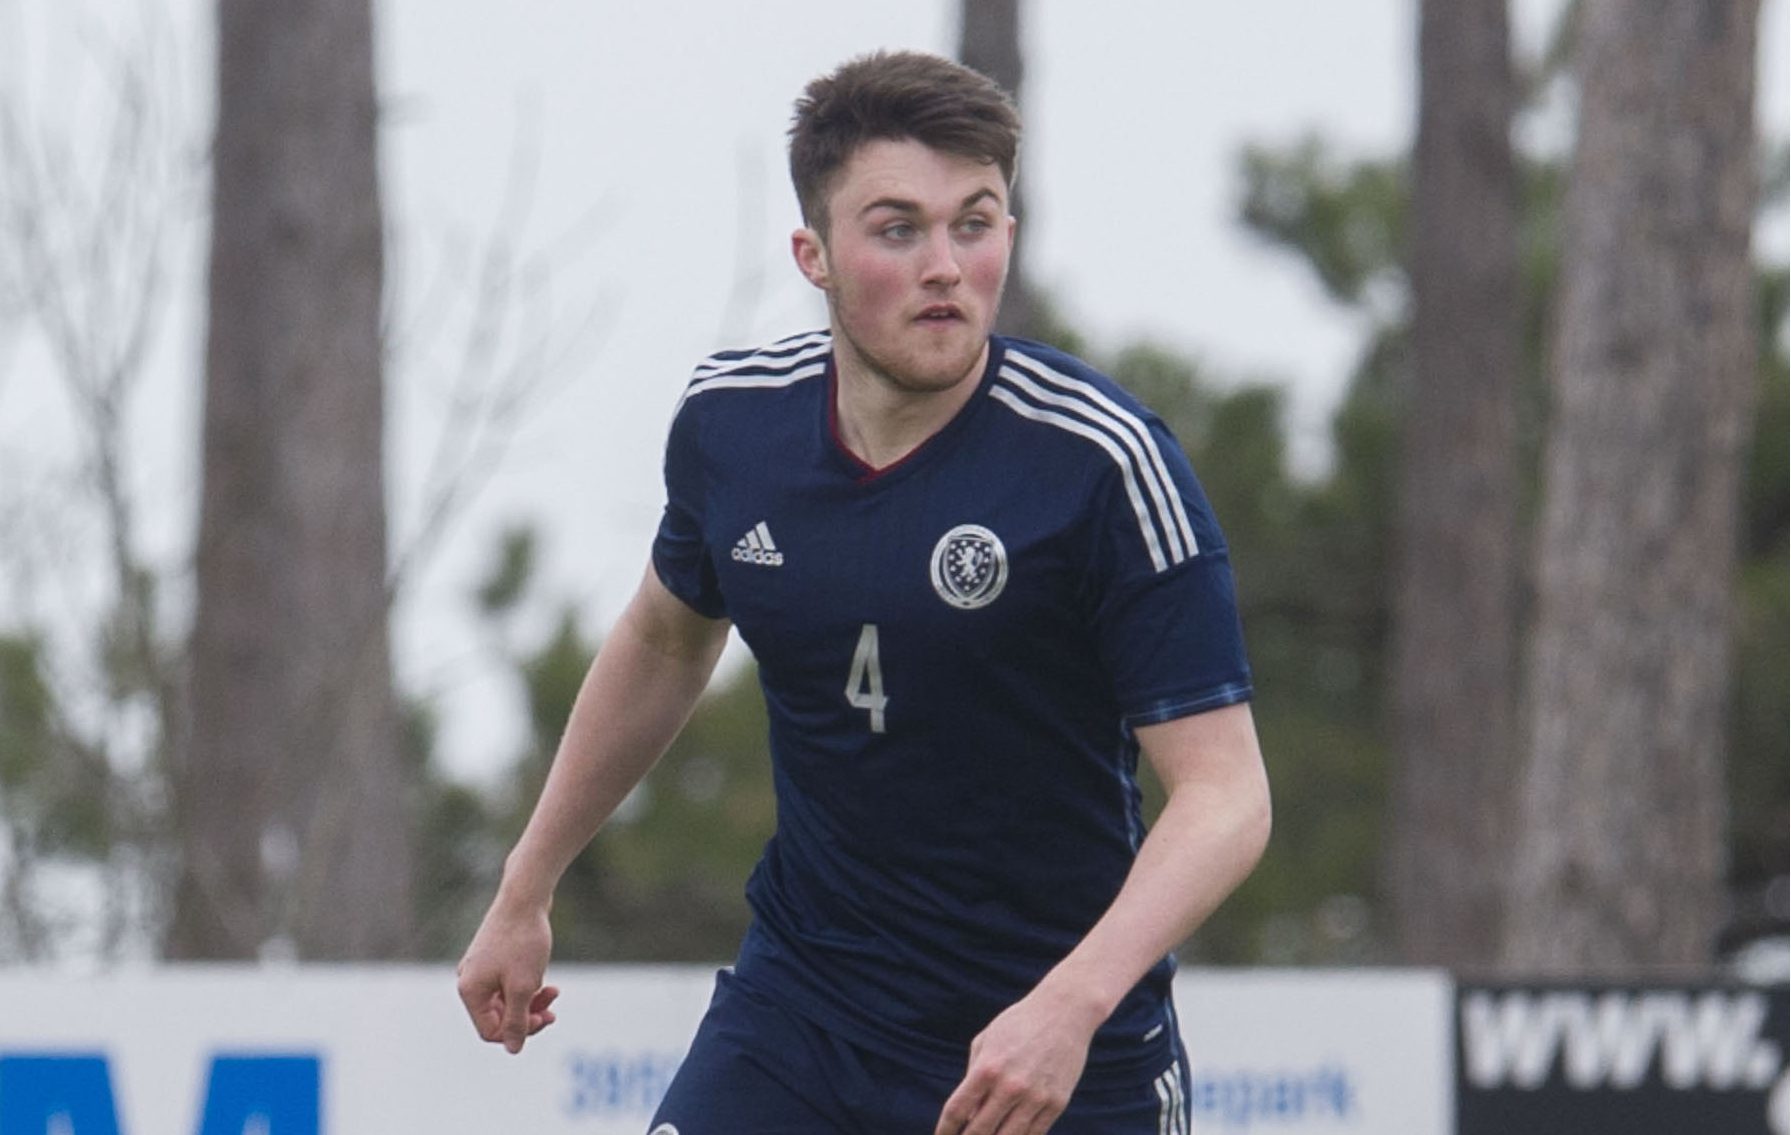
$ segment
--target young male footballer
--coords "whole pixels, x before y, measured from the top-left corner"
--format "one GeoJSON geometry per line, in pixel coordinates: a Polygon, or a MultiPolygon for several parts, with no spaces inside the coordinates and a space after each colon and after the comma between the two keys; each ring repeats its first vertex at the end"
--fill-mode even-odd
{"type": "MultiPolygon", "coordinates": [[[[665,461],[667,503],[642,585],[591,667],[534,815],[506,863],[500,890],[460,965],[460,993],[481,1036],[514,1052],[551,1020],[549,905],[560,875],[683,726],[733,625],[756,656],[769,713],[778,828],[746,887],[755,918],[654,1120],[653,1135],[1039,1135],[1157,1135],[1187,1131],[1187,1070],[1171,997],[1172,951],[1241,882],[1263,853],[1271,813],[1225,543],[1185,457],[1160,420],[1088,364],[1044,346],[992,335],[1016,228],[1008,209],[1020,134],[1014,105],[991,81],[948,60],[905,51],[859,57],[807,86],[790,129],[790,166],[805,225],[791,237],[796,267],[827,298],[829,329],[710,358],[695,369],[671,426],[665,461]],[[1147,835],[1134,773],[1141,752],[1168,790],[1166,807],[1147,835]]],[[[1166,209],[1150,184],[1114,185],[1115,208],[1166,209]]]]}

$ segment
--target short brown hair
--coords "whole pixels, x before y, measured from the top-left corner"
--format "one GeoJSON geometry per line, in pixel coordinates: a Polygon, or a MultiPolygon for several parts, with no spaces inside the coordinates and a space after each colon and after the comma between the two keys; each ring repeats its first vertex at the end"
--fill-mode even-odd
{"type": "Polygon", "coordinates": [[[804,222],[827,238],[827,200],[834,178],[863,144],[875,140],[914,140],[941,151],[998,165],[1005,183],[1012,185],[1017,163],[1021,122],[1013,101],[992,79],[953,61],[923,52],[877,52],[852,59],[831,73],[811,81],[797,102],[789,136],[789,165],[804,222]]]}

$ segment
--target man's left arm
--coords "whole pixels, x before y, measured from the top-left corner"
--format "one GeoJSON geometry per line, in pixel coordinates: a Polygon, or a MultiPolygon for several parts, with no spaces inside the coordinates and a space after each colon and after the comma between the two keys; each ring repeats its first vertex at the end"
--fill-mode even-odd
{"type": "Polygon", "coordinates": [[[1141,749],[1167,791],[1167,800],[1115,901],[1071,953],[1052,969],[1030,994],[1001,1014],[973,1041],[967,1075],[944,1107],[935,1135],[1039,1135],[1062,1113],[1082,1074],[1093,1034],[1149,969],[1187,938],[1248,875],[1263,854],[1270,828],[1269,788],[1249,706],[1243,703],[1136,729],[1141,749]]]}

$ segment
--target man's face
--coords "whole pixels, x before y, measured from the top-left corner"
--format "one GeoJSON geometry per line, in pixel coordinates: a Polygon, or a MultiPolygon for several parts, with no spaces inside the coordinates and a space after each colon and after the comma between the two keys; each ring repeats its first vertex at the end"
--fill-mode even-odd
{"type": "Polygon", "coordinates": [[[1007,187],[997,165],[935,150],[914,140],[876,140],[860,147],[838,175],[828,201],[828,233],[800,230],[793,236],[793,249],[803,274],[828,295],[840,365],[867,367],[873,376],[905,392],[922,393],[950,389],[980,366],[1000,301],[1014,233],[1014,219],[1008,215],[1007,187]]]}

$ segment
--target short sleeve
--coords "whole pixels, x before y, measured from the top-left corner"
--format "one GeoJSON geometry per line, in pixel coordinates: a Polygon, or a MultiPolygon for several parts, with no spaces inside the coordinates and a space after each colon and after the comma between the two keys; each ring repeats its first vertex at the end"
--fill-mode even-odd
{"type": "Polygon", "coordinates": [[[726,617],[726,607],[704,533],[706,481],[698,418],[693,400],[685,399],[675,415],[668,435],[664,463],[666,501],[652,550],[652,561],[658,577],[671,593],[696,612],[710,618],[726,617]]]}
{"type": "Polygon", "coordinates": [[[1102,481],[1098,494],[1091,573],[1096,639],[1126,723],[1133,726],[1154,724],[1248,700],[1252,691],[1230,560],[1223,536],[1183,451],[1161,421],[1148,420],[1155,451],[1150,462],[1128,474],[1122,469],[1102,481]]]}

